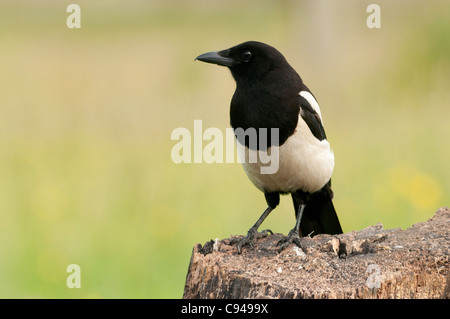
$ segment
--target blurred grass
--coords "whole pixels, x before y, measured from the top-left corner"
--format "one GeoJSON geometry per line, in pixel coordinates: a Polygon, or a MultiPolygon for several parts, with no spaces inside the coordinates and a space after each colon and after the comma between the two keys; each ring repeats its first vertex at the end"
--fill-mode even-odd
{"type": "MultiPolygon", "coordinates": [[[[435,0],[431,3],[378,1],[382,11],[382,29],[369,31],[365,24],[367,3],[347,0],[344,5],[326,1],[269,1],[249,2],[171,1],[78,1],[82,11],[82,29],[73,31],[66,27],[66,4],[56,1],[1,1],[0,11],[0,297],[115,298],[181,298],[192,246],[213,238],[245,233],[265,207],[263,196],[247,179],[239,164],[174,164],[170,158],[172,130],[178,127],[193,128],[193,119],[203,119],[203,127],[228,128],[228,106],[235,85],[227,70],[193,61],[198,54],[227,47],[251,39],[268,42],[281,50],[318,98],[336,158],[336,167],[333,179],[336,206],[345,232],[380,222],[387,228],[406,227],[431,217],[437,208],[448,205],[450,172],[449,78],[450,28],[447,2],[435,0]],[[67,289],[65,268],[73,262],[81,266],[81,289],[67,289]]],[[[283,198],[280,206],[266,221],[265,227],[284,234],[293,226],[294,215],[289,198],[283,198]]]]}

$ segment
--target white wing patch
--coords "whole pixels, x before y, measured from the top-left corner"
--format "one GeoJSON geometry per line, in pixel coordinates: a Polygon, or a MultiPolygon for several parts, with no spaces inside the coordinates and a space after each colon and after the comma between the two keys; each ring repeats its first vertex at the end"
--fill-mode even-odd
{"type": "Polygon", "coordinates": [[[318,114],[323,124],[323,122],[320,110],[318,103],[314,97],[310,92],[306,91],[302,91],[298,94],[300,95],[308,101],[308,102],[311,106],[318,114]]]}

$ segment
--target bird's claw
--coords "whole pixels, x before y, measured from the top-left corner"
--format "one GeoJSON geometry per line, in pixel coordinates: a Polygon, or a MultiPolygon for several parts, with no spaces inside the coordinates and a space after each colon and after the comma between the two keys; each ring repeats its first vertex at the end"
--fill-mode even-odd
{"type": "Polygon", "coordinates": [[[235,238],[228,243],[231,245],[236,244],[237,248],[238,254],[242,254],[242,249],[243,247],[248,245],[252,249],[254,249],[253,243],[256,239],[261,238],[267,237],[269,234],[273,234],[273,232],[269,229],[264,230],[260,232],[259,232],[254,228],[250,228],[246,236],[242,239],[235,238]]]}
{"type": "Polygon", "coordinates": [[[294,231],[296,230],[294,229],[289,232],[288,236],[287,236],[280,240],[276,245],[281,247],[278,249],[278,253],[282,252],[285,249],[291,244],[293,243],[303,250],[303,248],[301,244],[301,238],[299,235],[298,231],[294,231]]]}

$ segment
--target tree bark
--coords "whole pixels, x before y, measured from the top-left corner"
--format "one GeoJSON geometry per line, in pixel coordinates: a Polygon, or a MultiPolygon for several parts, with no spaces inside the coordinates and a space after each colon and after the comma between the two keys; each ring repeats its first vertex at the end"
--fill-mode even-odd
{"type": "Polygon", "coordinates": [[[241,255],[237,254],[237,248],[228,244],[231,239],[211,241],[202,246],[198,244],[194,247],[187,275],[184,292],[184,298],[364,298],[450,298],[450,234],[450,209],[441,207],[428,222],[416,224],[406,230],[396,229],[385,230],[380,223],[361,230],[339,235],[320,235],[302,238],[303,250],[293,244],[278,254],[276,244],[284,236],[280,234],[270,235],[255,242],[253,248],[244,247],[241,255]]]}

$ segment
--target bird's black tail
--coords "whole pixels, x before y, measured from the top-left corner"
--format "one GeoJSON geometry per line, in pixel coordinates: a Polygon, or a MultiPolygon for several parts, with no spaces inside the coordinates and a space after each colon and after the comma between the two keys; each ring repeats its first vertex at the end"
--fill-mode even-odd
{"type": "MultiPolygon", "coordinates": [[[[331,187],[331,182],[330,182],[320,190],[312,194],[306,204],[303,214],[300,226],[300,236],[307,236],[310,234],[313,236],[319,234],[340,234],[343,232],[337,215],[332,202],[333,194],[331,187]]],[[[293,196],[293,198],[295,211],[297,216],[299,209],[299,205],[293,196]]]]}

